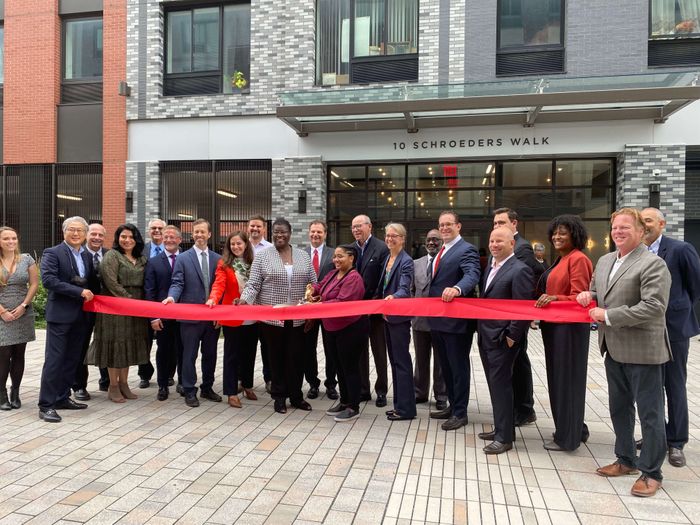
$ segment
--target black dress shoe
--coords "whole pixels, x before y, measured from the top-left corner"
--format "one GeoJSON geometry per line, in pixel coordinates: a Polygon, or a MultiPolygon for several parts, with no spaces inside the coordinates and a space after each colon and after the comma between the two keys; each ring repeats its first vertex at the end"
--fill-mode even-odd
{"type": "Polygon", "coordinates": [[[558,445],[554,440],[543,443],[543,448],[550,451],[566,451],[568,450],[558,445]]]}
{"type": "Polygon", "coordinates": [[[99,391],[104,392],[108,392],[109,388],[109,383],[99,383],[98,387],[99,391]]]}
{"type": "Polygon", "coordinates": [[[501,443],[497,441],[493,441],[493,442],[483,448],[484,453],[488,455],[500,454],[512,449],[513,448],[512,443],[501,443]]]}
{"type": "Polygon", "coordinates": [[[436,403],[436,410],[439,411],[445,410],[447,407],[447,401],[443,400],[437,400],[436,403]]]}
{"type": "Polygon", "coordinates": [[[307,402],[303,400],[302,401],[292,402],[291,401],[291,405],[295,408],[305,411],[310,411],[312,410],[312,406],[307,402]]]}
{"type": "Polygon", "coordinates": [[[160,387],[157,394],[157,398],[159,401],[163,401],[167,400],[169,395],[169,391],[167,387],[160,387]]]}
{"type": "Polygon", "coordinates": [[[276,399],[275,401],[274,399],[274,408],[275,412],[282,414],[286,414],[287,410],[285,400],[276,399]]]}
{"type": "Polygon", "coordinates": [[[335,388],[327,388],[326,391],[326,395],[329,399],[333,400],[337,400],[339,398],[339,394],[335,388]]]}
{"type": "Polygon", "coordinates": [[[386,406],[387,404],[387,399],[385,394],[378,394],[377,397],[375,404],[377,408],[378,407],[381,408],[386,406]]]}
{"type": "Polygon", "coordinates": [[[455,430],[468,424],[468,417],[459,418],[455,416],[451,416],[451,417],[441,425],[441,428],[446,431],[455,430]]]}
{"type": "Polygon", "coordinates": [[[430,400],[426,397],[416,397],[416,403],[419,404],[427,403],[430,400]]]}
{"type": "Polygon", "coordinates": [[[682,449],[674,447],[669,447],[669,462],[672,466],[677,467],[682,467],[686,465],[686,459],[682,449]]]}
{"type": "Polygon", "coordinates": [[[89,405],[82,403],[76,403],[72,398],[68,398],[60,402],[55,403],[54,406],[55,409],[73,410],[77,410],[86,409],[89,405]]]}
{"type": "Polygon", "coordinates": [[[385,415],[387,415],[387,416],[391,414],[394,414],[396,410],[392,409],[390,410],[385,411],[385,415]]]}
{"type": "Polygon", "coordinates": [[[415,416],[404,416],[399,414],[395,412],[392,413],[387,415],[387,419],[390,421],[397,421],[410,420],[415,419],[415,416]]]}
{"type": "Polygon", "coordinates": [[[478,438],[484,440],[489,441],[493,441],[495,437],[496,432],[494,430],[487,432],[482,432],[478,434],[478,438]]]}
{"type": "Polygon", "coordinates": [[[319,395],[319,391],[318,387],[310,387],[307,396],[307,398],[312,399],[317,399],[319,395]]]}
{"type": "Polygon", "coordinates": [[[206,389],[208,390],[202,390],[200,394],[201,397],[209,400],[215,402],[220,402],[222,401],[222,397],[210,389],[206,389]]]}
{"type": "Polygon", "coordinates": [[[147,379],[141,379],[139,383],[139,387],[140,389],[144,389],[149,388],[150,385],[150,381],[147,379]]]}
{"type": "Polygon", "coordinates": [[[636,440],[635,445],[637,450],[641,450],[643,445],[643,439],[638,439],[640,440],[636,440]]]}
{"type": "Polygon", "coordinates": [[[63,421],[62,419],[55,409],[51,408],[39,408],[39,418],[45,421],[54,423],[63,421]]]}
{"type": "Polygon", "coordinates": [[[185,396],[185,391],[183,386],[181,385],[183,384],[178,383],[176,387],[176,391],[179,395],[184,396],[185,396]]]}
{"type": "Polygon", "coordinates": [[[450,407],[434,412],[430,412],[430,418],[435,419],[449,419],[452,415],[452,411],[450,407]]]}
{"type": "Polygon", "coordinates": [[[185,396],[185,402],[188,407],[199,407],[200,405],[199,401],[195,393],[191,393],[191,394],[187,393],[185,396]]]}
{"type": "Polygon", "coordinates": [[[365,402],[373,400],[372,399],[371,394],[361,394],[360,399],[361,402],[365,402]]]}
{"type": "Polygon", "coordinates": [[[168,386],[173,386],[175,384],[174,381],[174,377],[173,379],[172,377],[168,379],[168,386]]]}
{"type": "Polygon", "coordinates": [[[74,396],[76,400],[83,401],[87,401],[91,399],[91,397],[89,393],[88,393],[86,389],[79,389],[74,392],[74,396]]]}
{"type": "Polygon", "coordinates": [[[524,417],[520,417],[516,418],[515,422],[515,426],[517,427],[522,426],[533,423],[537,420],[536,414],[534,412],[529,415],[524,417]]]}

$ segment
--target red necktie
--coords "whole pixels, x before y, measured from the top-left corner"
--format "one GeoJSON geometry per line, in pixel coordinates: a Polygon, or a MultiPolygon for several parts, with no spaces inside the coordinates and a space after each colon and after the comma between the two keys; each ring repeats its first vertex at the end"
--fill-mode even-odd
{"type": "Polygon", "coordinates": [[[313,267],[317,276],[319,275],[319,268],[320,270],[319,261],[318,251],[315,247],[312,261],[313,267]]]}
{"type": "Polygon", "coordinates": [[[437,271],[440,260],[443,253],[445,249],[445,246],[443,245],[436,258],[435,261],[433,268],[433,277],[437,271]]]}

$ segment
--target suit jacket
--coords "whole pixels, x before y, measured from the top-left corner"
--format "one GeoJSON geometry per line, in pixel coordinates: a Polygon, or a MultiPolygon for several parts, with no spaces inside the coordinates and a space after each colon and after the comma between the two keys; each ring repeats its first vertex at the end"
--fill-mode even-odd
{"type": "Polygon", "coordinates": [[[62,242],[58,245],[44,250],[40,264],[42,282],[48,293],[45,315],[47,322],[60,323],[72,323],[83,319],[83,306],[84,300],[81,296],[82,291],[87,288],[94,293],[99,293],[100,285],[93,267],[92,259],[85,249],[81,255],[84,265],[87,282],[86,286],[79,286],[70,282],[74,277],[79,276],[78,269],[70,248],[66,243],[62,242]]]}
{"type": "MultiPolygon", "coordinates": [[[[167,252],[163,251],[158,256],[148,260],[145,268],[144,283],[144,299],[151,301],[161,301],[168,297],[168,293],[171,283],[173,270],[171,267],[167,252]]],[[[144,251],[144,255],[147,256],[148,252],[144,251]]],[[[181,253],[176,257],[181,257],[181,253]]]]}
{"type": "MultiPolygon", "coordinates": [[[[460,238],[448,251],[442,255],[436,272],[431,281],[428,297],[441,297],[445,288],[457,286],[461,289],[461,297],[472,297],[479,280],[481,272],[478,252],[473,245],[460,238]]],[[[438,317],[432,317],[428,320],[431,330],[441,331],[451,333],[466,333],[468,329],[470,320],[438,317]]]]}
{"type": "MultiPolygon", "coordinates": [[[[414,271],[414,266],[413,261],[407,252],[403,250],[397,256],[389,273],[389,278],[386,287],[384,276],[389,257],[384,262],[377,287],[377,298],[384,298],[392,294],[395,299],[411,298],[411,286],[413,281],[414,271]]],[[[397,323],[410,321],[410,317],[402,316],[385,316],[385,320],[389,323],[397,323]]]]}
{"type": "MultiPolygon", "coordinates": [[[[428,297],[431,279],[428,275],[428,264],[429,256],[426,255],[413,261],[414,267],[414,274],[411,288],[412,296],[417,298],[428,297]]],[[[413,329],[418,331],[429,332],[430,328],[427,317],[413,317],[412,324],[413,329]]]]}
{"type": "Polygon", "coordinates": [[[372,235],[366,242],[366,246],[362,258],[361,264],[357,269],[363,278],[365,289],[365,294],[364,299],[371,299],[376,296],[377,286],[382,269],[388,255],[389,251],[385,243],[381,241],[372,235]]]}
{"type": "MultiPolygon", "coordinates": [[[[511,257],[503,265],[495,275],[487,290],[485,286],[492,268],[488,267],[482,277],[481,286],[481,297],[497,299],[531,299],[530,288],[533,277],[532,270],[516,257],[511,257]]],[[[495,348],[506,345],[505,339],[507,335],[518,344],[526,340],[530,321],[482,320],[477,320],[477,327],[479,338],[479,344],[487,348],[495,348]]]]}
{"type": "Polygon", "coordinates": [[[538,281],[545,269],[542,266],[535,258],[533,249],[529,241],[524,238],[518,233],[515,237],[515,245],[514,249],[515,257],[529,267],[532,273],[532,289],[531,298],[535,298],[535,290],[538,281]]]}
{"type": "Polygon", "coordinates": [[[666,314],[666,323],[669,337],[671,341],[683,341],[700,333],[700,328],[693,309],[700,296],[700,259],[695,249],[691,244],[662,235],[658,251],[658,256],[664,259],[671,275],[671,284],[670,297],[666,314]]]}
{"type": "Polygon", "coordinates": [[[611,325],[600,323],[598,330],[601,353],[607,351],[614,360],[621,363],[642,364],[663,364],[671,359],[670,345],[667,334],[665,316],[671,284],[671,276],[663,260],[652,253],[641,243],[629,255],[608,284],[608,278],[617,257],[617,252],[606,254],[600,258],[595,269],[591,285],[591,291],[599,306],[605,308],[611,325]]]}
{"type": "MultiPolygon", "coordinates": [[[[207,300],[209,295],[208,290],[205,290],[200,261],[194,247],[192,247],[184,252],[180,253],[176,260],[172,275],[171,283],[168,292],[168,296],[174,298],[176,302],[194,304],[204,304],[207,300]]],[[[208,249],[209,277],[210,284],[214,284],[216,267],[221,257],[222,256],[208,249]]],[[[189,321],[183,320],[180,322],[191,323],[195,323],[199,321],[189,321]]]]}
{"type": "MultiPolygon", "coordinates": [[[[152,241],[147,241],[149,242],[146,242],[144,247],[143,254],[145,257],[150,258],[151,249],[153,244],[152,241]]],[[[160,246],[164,250],[161,253],[165,252],[165,248],[163,244],[162,242],[160,246]]]]}
{"type": "MultiPolygon", "coordinates": [[[[335,269],[332,259],[333,258],[334,248],[327,245],[324,245],[319,263],[319,274],[317,278],[319,282],[331,271],[335,269]]],[[[312,249],[310,246],[306,246],[304,249],[309,256],[310,260],[312,260],[312,249]]]]}

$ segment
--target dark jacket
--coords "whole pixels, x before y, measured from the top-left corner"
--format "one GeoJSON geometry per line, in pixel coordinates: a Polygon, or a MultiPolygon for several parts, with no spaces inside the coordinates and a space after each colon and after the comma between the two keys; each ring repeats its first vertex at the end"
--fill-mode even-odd
{"type": "Polygon", "coordinates": [[[365,290],[365,294],[364,299],[371,299],[375,297],[377,293],[377,285],[389,251],[385,243],[379,240],[376,237],[372,236],[367,240],[361,262],[357,269],[363,279],[365,290]]]}
{"type": "MultiPolygon", "coordinates": [[[[384,262],[377,287],[377,298],[384,298],[392,294],[395,299],[411,298],[411,286],[413,281],[414,269],[413,261],[407,252],[402,250],[396,258],[390,272],[388,282],[385,287],[385,281],[384,277],[389,257],[384,262]]],[[[390,323],[397,323],[410,321],[412,317],[400,316],[385,316],[386,321],[390,323]]]]}
{"type": "Polygon", "coordinates": [[[666,322],[670,341],[680,341],[688,339],[700,333],[700,327],[693,308],[700,297],[700,259],[695,249],[691,244],[668,237],[663,235],[659,247],[658,256],[664,259],[671,275],[672,280],[668,307],[666,311],[666,322]]]}

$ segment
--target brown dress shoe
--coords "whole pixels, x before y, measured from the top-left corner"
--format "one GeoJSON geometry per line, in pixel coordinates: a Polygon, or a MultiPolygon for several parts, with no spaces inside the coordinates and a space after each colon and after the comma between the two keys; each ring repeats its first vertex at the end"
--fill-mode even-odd
{"type": "Polygon", "coordinates": [[[256,400],[258,399],[253,389],[245,388],[243,389],[245,397],[249,399],[250,400],[256,400]]]}
{"type": "Polygon", "coordinates": [[[124,398],[129,399],[136,399],[139,397],[131,391],[128,384],[126,383],[122,383],[120,382],[118,386],[119,389],[124,398]]]}
{"type": "Polygon", "coordinates": [[[631,494],[640,497],[650,497],[655,495],[656,493],[662,486],[661,482],[650,477],[645,474],[642,474],[633,485],[631,490],[631,494]]]}
{"type": "Polygon", "coordinates": [[[627,466],[617,462],[601,467],[596,470],[597,474],[604,477],[617,477],[627,475],[635,475],[639,473],[639,472],[636,468],[627,466]]]}
{"type": "Polygon", "coordinates": [[[228,405],[234,408],[242,408],[242,405],[240,400],[238,396],[236,395],[229,395],[228,398],[228,405]]]}

